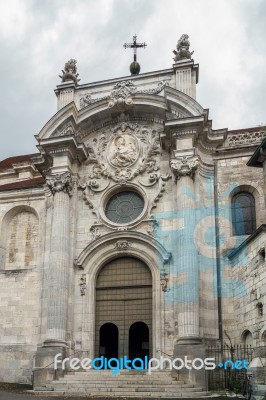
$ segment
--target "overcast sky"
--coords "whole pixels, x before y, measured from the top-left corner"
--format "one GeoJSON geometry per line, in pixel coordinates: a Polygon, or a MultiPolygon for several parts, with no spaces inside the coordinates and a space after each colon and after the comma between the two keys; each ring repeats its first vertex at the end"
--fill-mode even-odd
{"type": "Polygon", "coordinates": [[[78,70],[82,83],[129,75],[128,68],[132,58],[132,50],[124,50],[123,43],[132,41],[132,37],[136,32],[139,41],[147,42],[147,49],[138,51],[138,59],[141,65],[141,72],[146,72],[170,68],[173,62],[173,50],[179,37],[185,32],[189,35],[194,61],[200,64],[199,83],[197,87],[197,100],[205,108],[209,108],[214,129],[226,128],[232,129],[252,127],[266,123],[266,0],[0,0],[0,77],[1,81],[0,136],[0,159],[15,155],[36,152],[36,141],[35,136],[56,111],[56,98],[53,91],[60,82],[58,75],[68,59],[75,58],[78,62],[78,70]]]}

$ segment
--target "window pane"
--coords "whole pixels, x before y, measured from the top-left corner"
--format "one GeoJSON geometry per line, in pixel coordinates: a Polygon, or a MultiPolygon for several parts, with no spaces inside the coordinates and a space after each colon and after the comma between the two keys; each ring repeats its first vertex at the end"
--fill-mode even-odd
{"type": "Polygon", "coordinates": [[[232,202],[231,207],[232,215],[233,231],[235,235],[244,235],[253,233],[256,228],[255,211],[255,201],[253,195],[247,192],[242,192],[237,194],[232,198],[232,202]]]}
{"type": "Polygon", "coordinates": [[[115,194],[108,202],[105,211],[107,218],[111,221],[116,223],[125,224],[135,220],[142,212],[144,207],[144,201],[142,197],[138,193],[131,191],[126,191],[115,194]]]}

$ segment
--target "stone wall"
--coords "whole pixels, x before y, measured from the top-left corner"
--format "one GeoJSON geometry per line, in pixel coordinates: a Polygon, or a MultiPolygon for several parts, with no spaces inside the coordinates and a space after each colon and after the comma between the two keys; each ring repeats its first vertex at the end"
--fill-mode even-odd
{"type": "Polygon", "coordinates": [[[40,256],[42,237],[42,230],[40,226],[40,216],[42,219],[42,201],[13,202],[11,197],[8,202],[4,201],[0,202],[0,226],[1,236],[0,240],[2,252],[0,271],[0,315],[1,325],[0,348],[1,355],[0,362],[0,381],[11,382],[32,383],[32,376],[33,359],[36,351],[40,336],[41,316],[40,305],[42,278],[40,256]]]}
{"type": "MultiPolygon", "coordinates": [[[[234,151],[230,154],[223,155],[217,161],[217,183],[219,224],[220,234],[220,260],[222,284],[222,313],[223,327],[236,343],[240,343],[243,339],[242,334],[251,322],[248,317],[247,311],[253,309],[248,299],[251,282],[255,288],[255,280],[249,278],[248,259],[243,259],[243,264],[236,269],[228,258],[230,251],[237,248],[248,236],[234,236],[232,227],[231,202],[232,196],[240,191],[246,191],[252,194],[255,200],[256,214],[256,229],[265,222],[265,208],[263,188],[263,173],[262,169],[248,167],[246,164],[252,153],[252,149],[248,150],[246,149],[241,153],[234,151]],[[241,314],[242,323],[236,324],[236,315],[241,314]],[[236,294],[237,287],[242,294],[236,294]],[[242,300],[236,300],[239,295],[241,296],[242,300]],[[244,307],[244,312],[240,307],[240,305],[244,307]]],[[[261,275],[261,280],[265,279],[265,275],[261,275]]],[[[250,251],[245,248],[246,254],[250,251]]],[[[252,323],[255,321],[253,317],[252,323]]]]}

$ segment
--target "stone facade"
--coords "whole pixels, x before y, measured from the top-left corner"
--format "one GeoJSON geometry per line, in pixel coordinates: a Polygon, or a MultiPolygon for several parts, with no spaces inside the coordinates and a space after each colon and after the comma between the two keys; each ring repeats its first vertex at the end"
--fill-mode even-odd
{"type": "MultiPolygon", "coordinates": [[[[0,274],[1,352],[0,380],[42,385],[54,379],[53,367],[48,367],[56,353],[71,354],[79,352],[93,358],[105,349],[99,332],[104,323],[116,324],[121,333],[118,345],[118,355],[126,354],[130,345],[129,329],[134,323],[144,322],[150,333],[143,346],[150,356],[185,354],[203,355],[205,346],[224,340],[224,330],[235,344],[250,340],[257,346],[266,341],[265,309],[266,305],[265,240],[265,199],[263,169],[247,166],[248,161],[266,134],[266,126],[236,131],[213,130],[207,112],[196,102],[196,87],[199,66],[190,59],[180,59],[168,70],[88,84],[78,85],[76,71],[74,80],[65,79],[57,88],[58,111],[37,135],[39,154],[17,157],[0,162],[0,253],[1,267],[0,274]],[[235,235],[232,225],[232,198],[240,192],[250,193],[255,200],[256,231],[247,235],[235,235]]],[[[198,380],[190,374],[187,380],[198,380]]]]}

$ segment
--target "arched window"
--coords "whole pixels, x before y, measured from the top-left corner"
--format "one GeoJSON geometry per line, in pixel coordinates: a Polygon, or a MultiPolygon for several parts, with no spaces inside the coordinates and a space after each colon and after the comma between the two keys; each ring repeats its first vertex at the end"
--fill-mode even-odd
{"type": "Polygon", "coordinates": [[[248,330],[246,330],[242,335],[242,337],[246,346],[253,346],[253,338],[252,333],[248,330]]]}
{"type": "Polygon", "coordinates": [[[254,198],[252,194],[247,192],[239,192],[233,196],[231,206],[232,213],[233,235],[246,235],[251,234],[255,231],[256,227],[255,202],[254,198]]]}
{"type": "Polygon", "coordinates": [[[263,316],[263,304],[261,303],[257,303],[256,307],[257,309],[258,314],[259,318],[261,316],[263,316]]]}

